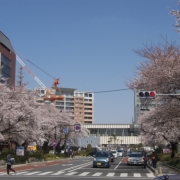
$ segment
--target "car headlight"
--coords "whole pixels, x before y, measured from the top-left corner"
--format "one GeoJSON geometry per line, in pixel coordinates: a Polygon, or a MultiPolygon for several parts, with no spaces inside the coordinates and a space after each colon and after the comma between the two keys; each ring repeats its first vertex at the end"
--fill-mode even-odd
{"type": "Polygon", "coordinates": [[[109,158],[105,158],[107,159],[104,161],[108,162],[109,160],[109,158]]]}
{"type": "Polygon", "coordinates": [[[94,158],[94,161],[96,161],[96,158],[94,158]]]}

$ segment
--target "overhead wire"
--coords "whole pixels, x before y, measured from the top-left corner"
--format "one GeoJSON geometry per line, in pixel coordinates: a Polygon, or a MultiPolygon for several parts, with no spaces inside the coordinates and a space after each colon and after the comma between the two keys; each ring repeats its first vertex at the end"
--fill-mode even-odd
{"type": "MultiPolygon", "coordinates": [[[[132,90],[128,88],[126,89],[122,89],[108,90],[99,91],[89,92],[85,92],[88,93],[107,93],[121,91],[130,90],[132,90]]],[[[50,77],[54,79],[56,79],[48,73],[38,66],[36,65],[27,58],[25,58],[26,60],[40,70],[50,77]]]]}

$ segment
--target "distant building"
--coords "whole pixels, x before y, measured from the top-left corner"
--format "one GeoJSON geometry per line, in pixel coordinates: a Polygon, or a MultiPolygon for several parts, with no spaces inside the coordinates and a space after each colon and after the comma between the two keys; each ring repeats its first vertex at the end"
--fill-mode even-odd
{"type": "Polygon", "coordinates": [[[16,55],[12,45],[8,37],[0,31],[0,66],[2,69],[0,71],[0,75],[1,73],[2,77],[7,78],[7,80],[9,84],[14,86],[15,84],[15,71],[16,59],[16,55]]]}
{"type": "Polygon", "coordinates": [[[83,126],[89,130],[90,132],[89,136],[98,137],[99,137],[99,144],[97,144],[97,146],[99,145],[103,149],[104,147],[108,147],[110,146],[115,148],[118,147],[131,145],[140,143],[139,133],[134,126],[131,125],[133,124],[84,124],[83,126]]]}
{"type": "MultiPolygon", "coordinates": [[[[76,90],[77,89],[69,88],[61,88],[57,91],[52,89],[52,90],[49,91],[53,94],[59,95],[60,93],[64,98],[64,100],[55,100],[50,102],[48,101],[47,103],[50,103],[54,105],[58,109],[61,111],[61,110],[65,110],[70,112],[74,115],[73,116],[74,121],[79,122],[80,122],[83,124],[90,124],[94,123],[94,94],[92,93],[88,93],[76,90]]],[[[39,97],[37,101],[40,103],[45,103],[47,102],[43,100],[42,96],[47,92],[44,89],[40,88],[34,88],[39,91],[39,97]]]]}

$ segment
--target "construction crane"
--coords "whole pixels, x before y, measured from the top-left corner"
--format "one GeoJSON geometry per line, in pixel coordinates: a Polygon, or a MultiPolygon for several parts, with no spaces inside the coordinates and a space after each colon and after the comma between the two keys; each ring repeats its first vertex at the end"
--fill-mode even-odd
{"type": "MultiPolygon", "coordinates": [[[[27,71],[35,80],[45,91],[46,93],[43,97],[44,100],[52,101],[57,100],[64,100],[64,97],[61,95],[56,95],[51,93],[47,88],[39,79],[25,64],[16,54],[16,60],[20,63],[23,68],[27,70],[27,71]]],[[[54,79],[53,84],[53,88],[57,89],[56,90],[58,89],[59,79],[54,79]]]]}

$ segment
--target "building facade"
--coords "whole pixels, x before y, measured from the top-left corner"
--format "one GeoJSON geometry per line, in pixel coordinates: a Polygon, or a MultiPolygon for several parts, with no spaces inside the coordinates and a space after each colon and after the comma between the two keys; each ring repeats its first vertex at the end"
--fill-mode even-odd
{"type": "Polygon", "coordinates": [[[99,146],[103,148],[109,146],[117,147],[122,146],[126,146],[130,145],[137,144],[141,143],[141,140],[139,136],[139,131],[131,124],[84,124],[83,126],[89,130],[90,132],[89,136],[99,137],[99,146]]]}
{"type": "MultiPolygon", "coordinates": [[[[83,124],[90,124],[94,123],[94,94],[92,93],[88,93],[76,90],[77,89],[69,88],[60,88],[56,90],[55,89],[49,90],[52,93],[50,94],[61,95],[64,97],[64,100],[55,100],[50,102],[52,104],[58,109],[61,110],[59,111],[65,110],[72,113],[74,121],[79,122],[80,122],[83,124]]],[[[46,103],[46,101],[43,100],[43,94],[44,96],[46,92],[44,89],[40,88],[35,88],[39,93],[39,97],[38,102],[42,103],[46,103]]],[[[49,101],[47,102],[48,104],[49,102],[49,101]]]]}
{"type": "Polygon", "coordinates": [[[0,62],[1,68],[0,73],[2,77],[7,79],[8,83],[13,86],[15,85],[15,79],[16,59],[16,55],[12,45],[8,37],[5,35],[0,31],[0,62]]]}

